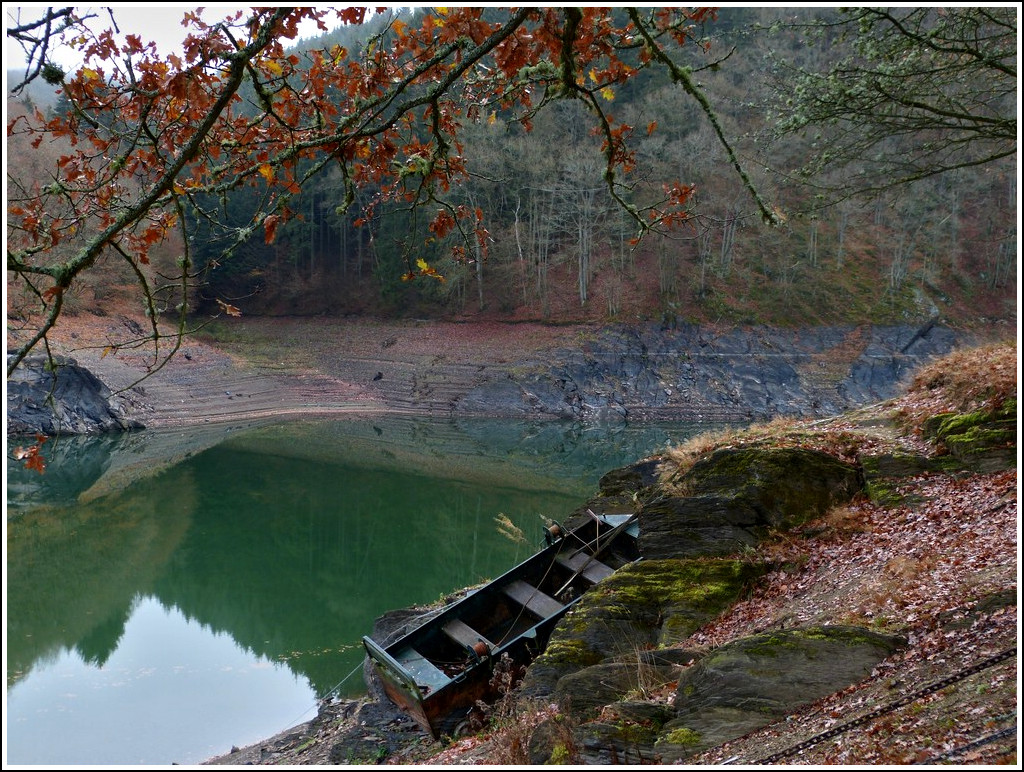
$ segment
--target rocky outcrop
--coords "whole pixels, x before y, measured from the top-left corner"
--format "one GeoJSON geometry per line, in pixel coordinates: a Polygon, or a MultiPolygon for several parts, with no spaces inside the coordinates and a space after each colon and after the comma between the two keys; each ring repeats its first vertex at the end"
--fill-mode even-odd
{"type": "Polygon", "coordinates": [[[70,358],[56,357],[52,360],[42,356],[26,358],[7,381],[7,402],[8,434],[40,434],[48,436],[90,434],[140,428],[140,423],[128,417],[125,402],[111,393],[110,389],[91,372],[70,358]]]}
{"type": "MultiPolygon", "coordinates": [[[[878,663],[906,644],[903,639],[852,626],[822,626],[764,633],[735,640],[702,657],[684,653],[671,676],[663,667],[661,683],[677,682],[672,704],[620,700],[606,706],[598,719],[580,724],[573,742],[584,764],[680,763],[698,753],[754,731],[780,719],[807,704],[865,679],[878,663]]],[[[547,763],[557,748],[540,740],[530,746],[534,763],[547,763]]],[[[606,667],[605,693],[615,682],[615,672],[606,667]]],[[[654,687],[659,682],[650,676],[649,684],[654,687]]]]}
{"type": "MultiPolygon", "coordinates": [[[[700,459],[679,475],[660,476],[660,459],[652,458],[606,474],[601,481],[601,497],[589,503],[598,510],[606,498],[619,502],[631,494],[637,502],[642,561],[621,569],[587,593],[556,627],[546,649],[529,667],[521,688],[521,699],[552,701],[577,724],[573,744],[587,764],[646,763],[679,760],[770,723],[796,706],[856,683],[899,642],[858,628],[818,628],[743,639],[708,655],[678,647],[678,643],[733,604],[766,568],[736,557],[769,534],[790,529],[853,497],[865,485],[860,469],[819,451],[800,448],[722,448],[700,459]],[[672,705],[654,705],[635,697],[678,681],[672,705]]],[[[542,727],[532,740],[530,752],[536,763],[547,763],[559,754],[558,734],[542,727]]]]}
{"type": "Polygon", "coordinates": [[[978,411],[966,414],[944,413],[927,420],[922,428],[924,438],[936,444],[943,454],[948,453],[959,464],[973,471],[982,473],[1013,467],[1016,461],[1018,423],[1016,400],[1010,399],[993,410],[978,411]]]}
{"type": "Polygon", "coordinates": [[[898,637],[882,635],[859,627],[845,626],[823,626],[766,633],[736,640],[710,653],[680,676],[674,702],[676,717],[664,724],[654,745],[660,760],[665,763],[680,761],[698,752],[751,732],[776,721],[800,707],[858,682],[869,676],[876,665],[907,642],[898,637]]]}
{"type": "Polygon", "coordinates": [[[662,488],[642,503],[638,513],[641,531],[640,549],[645,558],[680,557],[729,554],[753,545],[770,530],[790,528],[822,513],[835,504],[848,500],[864,486],[857,468],[820,451],[796,448],[727,448],[718,450],[697,462],[670,488],[662,488]]]}
{"type": "Polygon", "coordinates": [[[500,414],[522,416],[545,416],[588,421],[611,421],[658,418],[717,420],[759,419],[783,415],[805,417],[832,415],[865,403],[894,397],[906,375],[930,358],[948,353],[958,342],[953,331],[930,322],[923,326],[861,327],[824,327],[797,331],[763,327],[719,329],[698,325],[609,327],[596,332],[578,348],[555,351],[544,363],[520,364],[515,371],[488,373],[452,404],[455,414],[500,414]]]}
{"type": "Polygon", "coordinates": [[[527,698],[554,697],[566,711],[581,709],[577,695],[589,691],[578,686],[581,678],[590,683],[607,685],[602,668],[626,661],[636,671],[638,652],[662,649],[688,636],[734,603],[760,570],[741,561],[724,559],[672,560],[645,560],[621,569],[588,592],[556,627],[546,649],[529,667],[522,686],[522,695],[527,698]],[[587,668],[589,673],[576,675],[587,668]]]}
{"type": "MultiPolygon", "coordinates": [[[[601,765],[629,763],[679,763],[696,754],[772,723],[810,703],[868,678],[875,666],[907,643],[904,639],[853,626],[812,626],[742,637],[706,654],[679,648],[639,650],[632,656],[585,667],[560,679],[555,695],[560,710],[575,726],[572,742],[581,763],[601,765]],[[676,684],[672,703],[643,698],[671,684],[676,684]]],[[[533,763],[548,764],[559,754],[559,737],[542,724],[531,737],[530,752],[533,763]]]]}

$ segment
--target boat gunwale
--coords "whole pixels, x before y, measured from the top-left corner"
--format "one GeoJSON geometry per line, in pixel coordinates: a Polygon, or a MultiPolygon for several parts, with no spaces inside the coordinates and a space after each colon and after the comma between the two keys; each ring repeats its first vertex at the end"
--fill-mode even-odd
{"type": "MultiPolygon", "coordinates": [[[[423,726],[436,736],[436,729],[427,709],[428,705],[453,685],[463,683],[483,666],[500,659],[502,655],[530,640],[536,640],[542,627],[551,626],[582,598],[582,594],[562,604],[559,610],[542,618],[475,661],[470,661],[454,676],[445,673],[448,680],[425,692],[412,673],[392,653],[408,648],[415,651],[415,639],[431,634],[427,629],[441,627],[450,619],[466,620],[460,613],[469,604],[480,599],[482,593],[500,593],[502,586],[519,578],[537,563],[554,563],[556,557],[564,551],[569,537],[578,536],[591,522],[599,532],[602,524],[610,526],[614,534],[608,545],[614,544],[626,534],[636,538],[629,526],[636,524],[636,514],[609,514],[595,515],[591,513],[593,520],[580,525],[494,579],[479,587],[472,589],[464,596],[441,610],[388,644],[382,644],[368,636],[363,636],[364,649],[376,666],[377,673],[412,701],[398,705],[413,713],[423,715],[431,726],[423,726]]],[[[389,692],[388,696],[398,704],[397,697],[389,692]]],[[[429,658],[421,653],[425,660],[433,664],[429,658]]],[[[581,570],[573,576],[582,576],[581,570]]]]}

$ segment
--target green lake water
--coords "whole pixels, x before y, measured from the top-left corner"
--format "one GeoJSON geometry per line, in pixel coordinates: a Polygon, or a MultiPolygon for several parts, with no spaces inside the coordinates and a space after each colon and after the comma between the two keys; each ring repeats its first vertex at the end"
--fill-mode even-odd
{"type": "Polygon", "coordinates": [[[388,610],[426,603],[504,572],[541,546],[544,518],[561,519],[595,493],[601,475],[707,428],[679,425],[592,427],[555,423],[535,425],[483,420],[458,422],[391,417],[372,420],[306,421],[69,439],[47,443],[48,469],[42,476],[8,460],[6,561],[7,623],[6,753],[9,765],[193,765],[315,717],[317,700],[328,695],[357,696],[363,692],[361,635],[370,633],[375,619],[388,610]],[[506,518],[523,532],[519,542],[505,535],[497,520],[506,518]]]}

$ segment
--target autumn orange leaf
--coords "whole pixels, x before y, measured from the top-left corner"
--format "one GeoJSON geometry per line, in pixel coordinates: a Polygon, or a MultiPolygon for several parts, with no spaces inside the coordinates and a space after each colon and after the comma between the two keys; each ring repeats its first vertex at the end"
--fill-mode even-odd
{"type": "Polygon", "coordinates": [[[280,219],[279,215],[270,215],[264,220],[265,242],[266,244],[270,244],[274,242],[276,236],[276,232],[280,219]]]}
{"type": "Polygon", "coordinates": [[[41,474],[45,471],[45,459],[41,454],[41,449],[43,444],[48,438],[44,435],[36,435],[36,443],[28,447],[18,446],[13,451],[13,455],[16,460],[22,460],[26,469],[34,470],[41,474]]]}
{"type": "Polygon", "coordinates": [[[242,312],[237,307],[217,298],[216,302],[223,312],[231,316],[238,317],[242,316],[242,312]]]}

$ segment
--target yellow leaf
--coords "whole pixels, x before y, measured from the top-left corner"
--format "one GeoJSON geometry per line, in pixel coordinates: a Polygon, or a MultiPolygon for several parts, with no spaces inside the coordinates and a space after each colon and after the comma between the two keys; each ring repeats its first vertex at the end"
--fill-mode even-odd
{"type": "Polygon", "coordinates": [[[265,163],[260,165],[258,172],[268,183],[273,181],[274,173],[273,167],[269,163],[265,163]]]}
{"type": "Polygon", "coordinates": [[[275,75],[279,76],[283,74],[283,69],[281,65],[275,60],[271,59],[267,59],[264,63],[267,69],[271,71],[275,75]]]}
{"type": "Polygon", "coordinates": [[[417,258],[416,263],[418,268],[422,271],[427,271],[429,267],[428,263],[422,258],[417,258]]]}
{"type": "Polygon", "coordinates": [[[99,79],[99,74],[96,70],[89,68],[82,68],[81,72],[83,76],[87,79],[91,80],[95,80],[99,79]]]}
{"type": "Polygon", "coordinates": [[[595,69],[591,68],[588,74],[591,80],[596,83],[599,80],[597,75],[595,69]]]}
{"type": "Polygon", "coordinates": [[[610,87],[605,87],[600,90],[600,92],[603,98],[608,101],[612,101],[616,98],[613,89],[610,87]]]}
{"type": "Polygon", "coordinates": [[[489,116],[487,121],[489,125],[493,125],[496,121],[496,113],[492,111],[489,116]]]}

